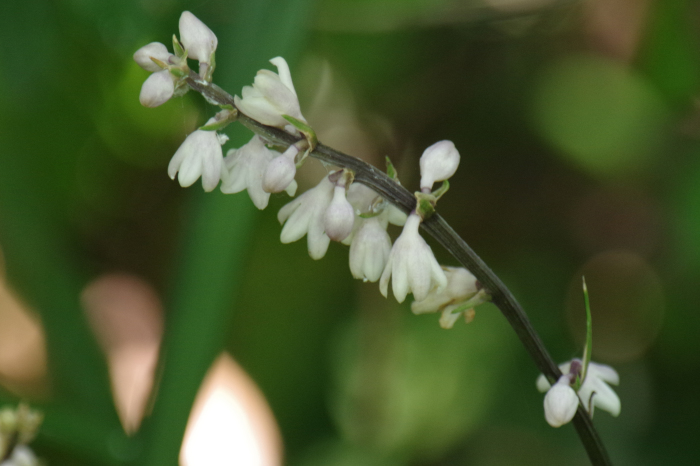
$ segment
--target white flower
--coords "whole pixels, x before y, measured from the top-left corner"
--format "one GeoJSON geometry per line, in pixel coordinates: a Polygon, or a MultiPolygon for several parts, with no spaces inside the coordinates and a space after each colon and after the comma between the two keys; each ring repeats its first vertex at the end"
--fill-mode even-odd
{"type": "Polygon", "coordinates": [[[293,134],[299,133],[282,115],[289,115],[305,123],[305,119],[301,113],[298,98],[291,77],[288,65],[283,57],[276,57],[269,61],[276,66],[279,74],[264,69],[257,72],[253,86],[245,86],[242,91],[242,98],[234,97],[236,107],[244,114],[264,124],[284,129],[293,134]]]}
{"type": "Polygon", "coordinates": [[[361,279],[365,281],[376,282],[380,277],[387,263],[391,250],[391,240],[386,230],[387,226],[387,215],[383,214],[365,219],[359,218],[360,226],[354,235],[350,245],[349,258],[350,269],[354,278],[361,279]]]}
{"type": "Polygon", "coordinates": [[[430,247],[420,235],[418,230],[422,219],[413,212],[406,221],[403,231],[394,244],[384,270],[380,279],[380,291],[386,298],[388,290],[388,280],[392,277],[392,286],[395,297],[399,303],[403,302],[408,293],[412,292],[416,300],[421,301],[427,297],[430,290],[436,287],[441,288],[447,285],[447,278],[435,258],[430,247]]]}
{"type": "Polygon", "coordinates": [[[39,462],[33,452],[30,448],[24,445],[17,445],[12,452],[10,458],[0,463],[0,466],[38,466],[39,462]]]}
{"type": "Polygon", "coordinates": [[[179,22],[180,40],[188,53],[188,57],[199,61],[200,65],[203,63],[210,64],[211,57],[218,45],[218,39],[211,29],[206,26],[205,24],[189,11],[184,11],[181,16],[179,22]]]}
{"type": "Polygon", "coordinates": [[[442,268],[447,278],[447,287],[440,289],[432,289],[424,300],[412,302],[411,309],[414,314],[421,314],[442,311],[440,325],[444,328],[452,328],[454,324],[463,313],[466,317],[468,310],[488,300],[488,295],[481,287],[475,276],[465,268],[443,266],[442,268]],[[453,311],[461,309],[458,313],[453,311]]]}
{"type": "MultiPolygon", "coordinates": [[[[191,185],[201,176],[204,190],[208,192],[213,190],[220,180],[223,161],[223,155],[221,147],[226,141],[228,137],[219,134],[214,131],[196,130],[188,136],[173,156],[168,167],[168,174],[172,180],[178,173],[178,181],[183,188],[191,185]]],[[[214,117],[206,123],[211,124],[215,122],[214,117]]]]}
{"type": "Polygon", "coordinates": [[[420,183],[421,190],[431,191],[435,181],[443,181],[453,176],[458,167],[460,159],[459,153],[452,142],[448,140],[443,140],[432,145],[425,150],[420,159],[421,182],[420,183]]]}
{"type": "Polygon", "coordinates": [[[151,108],[159,106],[169,100],[173,95],[175,89],[173,79],[169,71],[167,69],[155,72],[150,75],[143,84],[141,90],[139,98],[140,102],[143,106],[151,108]]]}
{"type": "Polygon", "coordinates": [[[576,413],[579,401],[577,394],[570,385],[570,379],[568,375],[562,375],[556,384],[548,390],[544,400],[544,408],[546,421],[553,427],[559,427],[571,421],[576,413]]]}
{"type": "Polygon", "coordinates": [[[270,193],[264,191],[262,185],[263,174],[267,165],[278,153],[267,148],[260,137],[255,135],[248,143],[238,149],[230,149],[225,157],[221,172],[222,182],[220,189],[224,193],[237,193],[247,189],[249,196],[256,207],[261,210],[267,207],[269,201],[270,193]]]}
{"type": "Polygon", "coordinates": [[[340,183],[335,186],[332,200],[325,212],[324,217],[324,225],[325,231],[331,240],[338,241],[342,241],[349,236],[353,228],[355,216],[354,209],[350,203],[346,198],[346,188],[344,184],[340,183]]]}
{"type": "MultiPolygon", "coordinates": [[[[578,397],[586,410],[592,415],[595,406],[608,412],[615,417],[619,415],[621,410],[621,405],[619,397],[608,384],[619,385],[619,376],[615,370],[611,367],[606,365],[590,362],[586,376],[578,391],[578,397]]],[[[575,380],[576,375],[580,373],[581,369],[581,360],[576,359],[560,365],[559,368],[564,375],[568,377],[570,381],[575,380]]],[[[550,389],[550,385],[544,375],[540,375],[537,380],[537,387],[539,391],[544,392],[550,389]]]]}
{"type": "Polygon", "coordinates": [[[297,145],[290,145],[281,156],[275,158],[270,161],[265,168],[262,181],[262,188],[269,193],[276,193],[286,190],[294,180],[296,173],[296,169],[295,158],[299,151],[297,145]]]}
{"type": "Polygon", "coordinates": [[[317,186],[307,191],[283,207],[278,214],[278,220],[284,224],[280,237],[281,242],[285,244],[296,241],[307,235],[308,252],[311,258],[317,260],[324,256],[331,240],[325,233],[324,220],[324,214],[332,200],[334,184],[325,176],[317,186]]]}
{"type": "Polygon", "coordinates": [[[167,64],[173,55],[168,52],[167,48],[164,44],[157,42],[152,42],[140,48],[134,53],[133,57],[137,64],[144,69],[151,72],[157,72],[163,69],[150,58],[154,58],[167,64]]]}

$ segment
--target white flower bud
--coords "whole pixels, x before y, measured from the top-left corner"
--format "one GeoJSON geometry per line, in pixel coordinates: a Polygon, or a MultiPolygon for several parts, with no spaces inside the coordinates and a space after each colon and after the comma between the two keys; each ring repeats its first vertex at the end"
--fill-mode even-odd
{"type": "MultiPolygon", "coordinates": [[[[187,187],[191,185],[201,176],[204,190],[208,192],[212,191],[220,180],[223,161],[223,155],[221,146],[227,138],[222,138],[214,131],[196,130],[188,136],[176,152],[170,162],[167,172],[172,180],[177,173],[179,182],[182,187],[187,187]]],[[[210,119],[206,124],[212,124],[214,119],[210,119]]]]}
{"type": "Polygon", "coordinates": [[[146,80],[142,86],[139,98],[141,104],[146,107],[152,108],[161,105],[169,100],[174,95],[174,85],[172,77],[168,70],[162,70],[152,73],[146,80]]]}
{"type": "Polygon", "coordinates": [[[181,16],[179,22],[180,40],[188,53],[188,57],[197,60],[201,63],[210,63],[211,56],[216,50],[218,43],[218,39],[211,29],[206,26],[205,24],[189,11],[184,11],[181,16]]]}
{"type": "Polygon", "coordinates": [[[399,303],[403,302],[407,294],[412,292],[416,301],[423,301],[434,287],[441,288],[447,286],[447,279],[442,269],[437,262],[430,247],[420,235],[418,230],[421,220],[417,214],[413,213],[407,219],[402,232],[393,245],[389,258],[380,280],[380,291],[386,298],[388,291],[388,280],[392,277],[392,286],[395,297],[399,303]]]}
{"type": "Polygon", "coordinates": [[[268,163],[263,176],[262,185],[264,191],[270,193],[275,193],[285,191],[290,185],[294,179],[296,172],[295,158],[300,150],[294,145],[290,145],[282,155],[273,159],[268,163]]]}
{"type": "Polygon", "coordinates": [[[153,72],[161,71],[161,67],[156,64],[151,58],[152,57],[157,59],[165,63],[168,63],[171,56],[174,56],[168,52],[167,48],[164,44],[157,42],[152,42],[142,47],[135,52],[133,56],[134,59],[139,66],[148,71],[153,72]]]}
{"type": "Polygon", "coordinates": [[[325,212],[324,219],[324,225],[325,231],[331,240],[338,241],[343,241],[352,231],[355,216],[353,206],[347,201],[345,193],[346,187],[338,184],[334,189],[333,199],[325,212]]]}
{"type": "Polygon", "coordinates": [[[559,427],[571,421],[576,413],[579,401],[577,394],[570,385],[570,380],[568,375],[562,375],[558,382],[550,388],[545,397],[544,404],[545,417],[548,423],[553,427],[559,427]]]}
{"type": "Polygon", "coordinates": [[[365,219],[358,219],[362,223],[354,236],[350,245],[349,258],[349,263],[351,272],[354,278],[372,282],[376,282],[380,277],[387,263],[391,250],[391,240],[386,230],[387,226],[386,216],[383,213],[377,216],[365,219]]]}
{"type": "Polygon", "coordinates": [[[425,150],[420,159],[421,182],[420,183],[421,190],[432,190],[433,182],[443,181],[453,176],[457,169],[460,161],[460,156],[453,143],[448,140],[443,140],[432,145],[425,150]]]}

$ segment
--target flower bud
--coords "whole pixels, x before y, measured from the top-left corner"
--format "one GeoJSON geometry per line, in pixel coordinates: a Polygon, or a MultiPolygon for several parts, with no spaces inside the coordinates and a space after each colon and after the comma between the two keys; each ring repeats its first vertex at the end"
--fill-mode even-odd
{"type": "Polygon", "coordinates": [[[460,156],[453,143],[448,140],[443,140],[432,145],[425,150],[420,159],[421,182],[420,183],[421,190],[431,191],[434,182],[443,181],[453,176],[457,169],[460,161],[460,156]]]}
{"type": "Polygon", "coordinates": [[[334,241],[342,241],[349,235],[352,230],[354,222],[354,210],[352,206],[345,197],[345,186],[337,185],[334,189],[333,199],[325,212],[324,219],[324,226],[326,234],[334,241]]]}
{"type": "Polygon", "coordinates": [[[139,66],[148,71],[153,72],[161,71],[161,67],[156,64],[151,58],[152,57],[157,59],[165,63],[168,63],[169,59],[173,55],[168,52],[167,48],[164,44],[157,42],[152,42],[142,47],[135,52],[133,56],[134,59],[139,66]]]}
{"type": "Polygon", "coordinates": [[[161,105],[169,100],[174,95],[174,85],[173,80],[168,70],[162,70],[152,73],[146,80],[142,86],[139,98],[140,102],[143,106],[153,108],[161,105]]]}
{"type": "Polygon", "coordinates": [[[551,387],[545,396],[544,403],[545,417],[548,423],[553,427],[559,427],[571,421],[576,413],[579,401],[577,394],[569,384],[570,380],[568,375],[562,375],[558,382],[551,387]]]}
{"type": "Polygon", "coordinates": [[[218,40],[215,34],[205,24],[189,11],[184,11],[181,16],[179,21],[180,41],[184,46],[188,53],[188,57],[197,60],[201,63],[209,63],[211,56],[217,48],[218,40]]]}
{"type": "Polygon", "coordinates": [[[263,191],[270,193],[284,192],[294,179],[296,172],[296,166],[294,160],[299,150],[296,146],[291,145],[282,155],[273,159],[268,163],[263,176],[263,191]]]}

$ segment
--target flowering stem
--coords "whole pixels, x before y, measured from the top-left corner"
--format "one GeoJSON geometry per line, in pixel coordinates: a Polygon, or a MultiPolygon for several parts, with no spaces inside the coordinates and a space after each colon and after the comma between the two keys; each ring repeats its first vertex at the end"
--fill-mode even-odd
{"type": "MultiPolygon", "coordinates": [[[[422,223],[422,228],[426,231],[479,280],[486,291],[491,295],[493,303],[498,307],[512,327],[540,371],[554,384],[562,374],[534,329],[522,307],[501,280],[437,212],[422,223]]],[[[355,180],[371,188],[407,213],[414,209],[416,202],[414,195],[393,180],[381,170],[357,158],[342,153],[320,143],[309,155],[329,164],[350,169],[355,173],[355,180]]],[[[590,417],[580,403],[573,423],[593,465],[607,466],[612,464],[603,444],[594,427],[590,417]]],[[[275,128],[264,125],[240,112],[237,120],[270,143],[282,146],[289,146],[298,142],[302,139],[275,128]]],[[[202,94],[209,103],[220,106],[235,106],[233,97],[225,91],[214,84],[203,81],[194,72],[190,72],[187,82],[191,88],[202,94]]]]}

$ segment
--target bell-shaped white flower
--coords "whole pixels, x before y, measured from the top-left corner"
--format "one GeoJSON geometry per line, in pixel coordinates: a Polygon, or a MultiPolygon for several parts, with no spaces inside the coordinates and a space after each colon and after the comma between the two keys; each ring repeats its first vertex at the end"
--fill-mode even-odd
{"type": "Polygon", "coordinates": [[[324,215],[324,225],[325,231],[331,240],[338,241],[342,241],[350,235],[354,225],[355,213],[353,208],[346,198],[346,187],[342,184],[337,184],[334,189],[333,198],[324,215]]]}
{"type": "Polygon", "coordinates": [[[278,153],[267,148],[260,137],[255,135],[248,143],[237,149],[230,149],[224,159],[222,170],[222,183],[220,188],[223,193],[237,193],[247,189],[249,196],[256,207],[261,210],[267,207],[269,201],[270,193],[263,191],[262,180],[267,165],[278,153]]]}
{"type": "Polygon", "coordinates": [[[157,72],[163,69],[150,58],[154,58],[162,62],[167,64],[173,55],[168,52],[167,48],[164,44],[157,42],[152,42],[140,48],[134,53],[133,57],[137,64],[144,69],[151,72],[157,72]]]}
{"type": "Polygon", "coordinates": [[[297,145],[290,145],[282,155],[273,159],[267,164],[263,175],[262,186],[265,191],[269,193],[274,193],[281,192],[287,189],[294,180],[296,173],[296,169],[295,158],[299,151],[297,145]]]}
{"type": "Polygon", "coordinates": [[[359,218],[360,226],[354,234],[350,247],[349,256],[349,263],[351,272],[354,278],[372,282],[376,282],[380,278],[388,260],[391,250],[391,240],[387,232],[387,216],[383,213],[376,216],[364,219],[359,218]]]}
{"type": "Polygon", "coordinates": [[[236,107],[244,114],[264,124],[284,129],[293,134],[299,133],[282,115],[289,115],[305,123],[307,122],[301,113],[298,98],[291,77],[288,65],[283,57],[276,57],[269,61],[278,68],[278,74],[266,69],[258,71],[252,86],[245,86],[242,91],[242,98],[234,97],[236,107]]]}
{"type": "Polygon", "coordinates": [[[447,279],[444,272],[437,262],[430,247],[420,235],[418,230],[421,220],[417,214],[413,213],[407,219],[402,232],[393,245],[387,263],[380,279],[380,291],[386,298],[388,291],[388,282],[392,277],[392,288],[396,298],[399,303],[403,302],[408,293],[412,292],[416,300],[423,301],[433,287],[442,288],[447,285],[447,279]]]}
{"type": "Polygon", "coordinates": [[[412,312],[416,314],[421,314],[442,311],[440,325],[447,329],[452,328],[454,324],[462,314],[469,316],[468,311],[474,307],[487,301],[490,297],[482,288],[475,276],[465,268],[443,266],[442,268],[447,278],[447,286],[441,289],[437,288],[432,290],[423,301],[414,301],[411,306],[412,312]]]}
{"type": "Polygon", "coordinates": [[[546,421],[553,427],[559,427],[571,421],[576,413],[579,402],[579,398],[574,390],[570,385],[570,379],[568,375],[562,375],[556,384],[548,390],[544,400],[544,408],[546,421]]]}
{"type": "Polygon", "coordinates": [[[199,61],[200,67],[202,63],[211,64],[211,57],[218,45],[218,39],[211,29],[206,26],[205,24],[189,11],[184,11],[181,16],[179,21],[180,41],[187,51],[188,57],[199,61]]]}
{"type": "Polygon", "coordinates": [[[311,258],[317,260],[324,256],[331,240],[325,232],[324,219],[325,212],[333,198],[334,183],[325,176],[317,186],[307,191],[283,207],[278,214],[278,220],[284,224],[280,237],[281,242],[285,244],[299,240],[305,235],[307,236],[308,251],[311,258]]]}
{"type": "Polygon", "coordinates": [[[460,161],[460,156],[452,141],[447,140],[443,140],[432,145],[425,150],[420,159],[420,165],[421,177],[420,186],[422,191],[431,191],[434,183],[438,181],[443,181],[453,176],[457,169],[460,161]]]}
{"type": "MultiPolygon", "coordinates": [[[[619,397],[608,384],[619,385],[619,376],[615,370],[611,367],[606,365],[590,362],[588,368],[585,378],[578,391],[578,397],[586,410],[592,415],[595,406],[608,412],[615,417],[619,415],[621,410],[621,403],[619,397]]],[[[575,380],[576,376],[581,370],[581,360],[575,359],[559,366],[560,371],[571,380],[575,380]]],[[[550,390],[550,385],[544,375],[540,375],[537,380],[537,387],[539,391],[544,392],[550,390]]]]}
{"type": "Polygon", "coordinates": [[[146,80],[142,86],[139,98],[141,104],[146,107],[153,108],[158,106],[166,102],[173,96],[175,88],[172,76],[168,69],[153,72],[146,80]]]}
{"type": "MultiPolygon", "coordinates": [[[[189,135],[175,153],[168,166],[168,174],[172,180],[177,173],[179,182],[182,187],[189,187],[201,176],[204,190],[210,192],[215,188],[220,180],[223,162],[223,153],[221,147],[228,139],[224,134],[219,134],[214,131],[207,131],[198,129],[189,135]]],[[[213,124],[216,120],[212,118],[206,124],[213,124]]]]}

